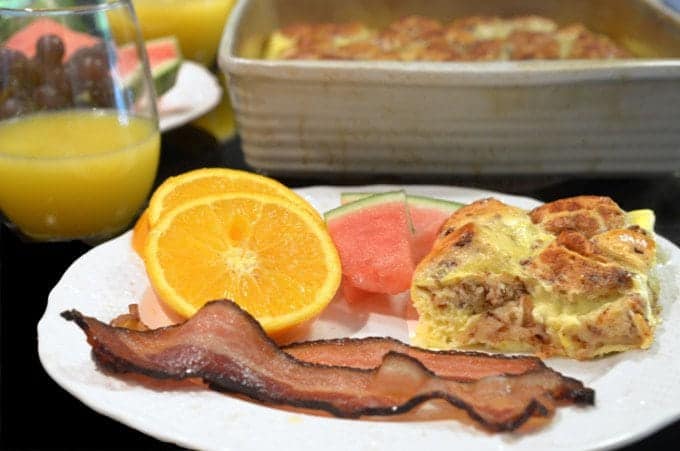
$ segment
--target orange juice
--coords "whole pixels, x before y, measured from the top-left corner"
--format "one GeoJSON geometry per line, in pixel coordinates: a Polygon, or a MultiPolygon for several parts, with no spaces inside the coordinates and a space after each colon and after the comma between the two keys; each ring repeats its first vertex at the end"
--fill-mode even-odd
{"type": "Polygon", "coordinates": [[[224,26],[229,13],[235,0],[133,0],[142,33],[146,40],[170,35],[174,35],[178,38],[184,57],[209,66],[214,62],[224,26]]]}
{"type": "Polygon", "coordinates": [[[77,110],[49,113],[39,113],[13,120],[0,121],[0,211],[26,235],[39,239],[102,238],[114,234],[129,225],[145,202],[154,181],[159,159],[160,137],[156,125],[148,119],[121,115],[111,112],[96,112],[88,110],[77,110]]]}

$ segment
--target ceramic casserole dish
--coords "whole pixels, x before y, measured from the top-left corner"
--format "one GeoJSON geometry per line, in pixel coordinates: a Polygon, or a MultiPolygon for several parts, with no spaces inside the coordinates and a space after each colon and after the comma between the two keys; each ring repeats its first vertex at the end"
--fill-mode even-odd
{"type": "Polygon", "coordinates": [[[653,0],[477,0],[432,0],[425,2],[414,0],[239,0],[225,29],[218,62],[227,77],[246,160],[253,168],[270,174],[303,175],[380,173],[393,174],[527,174],[658,173],[680,170],[680,18],[653,0]],[[599,33],[604,33],[635,54],[636,58],[605,60],[473,62],[420,62],[316,60],[266,60],[261,57],[272,31],[291,24],[359,21],[376,28],[413,13],[445,21],[473,15],[510,16],[536,14],[553,19],[560,25],[578,22],[599,33]]]}

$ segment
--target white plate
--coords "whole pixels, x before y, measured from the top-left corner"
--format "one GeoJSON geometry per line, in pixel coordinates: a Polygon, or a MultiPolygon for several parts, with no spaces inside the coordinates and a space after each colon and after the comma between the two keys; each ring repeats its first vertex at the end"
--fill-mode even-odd
{"type": "MultiPolygon", "coordinates": [[[[44,368],[57,383],[93,409],[156,438],[188,447],[205,449],[318,451],[320,443],[325,451],[352,449],[359,450],[385,449],[411,451],[415,449],[448,450],[454,444],[457,449],[536,450],[596,449],[618,446],[652,432],[680,417],[680,360],[676,357],[680,342],[680,305],[677,301],[680,290],[680,250],[666,239],[658,238],[660,252],[664,260],[658,271],[662,281],[661,300],[664,322],[658,329],[656,340],[650,350],[629,352],[591,362],[550,359],[548,364],[566,374],[580,379],[596,390],[597,406],[590,408],[567,407],[559,409],[553,421],[539,432],[524,436],[506,434],[490,435],[455,421],[405,422],[354,421],[294,413],[267,407],[207,390],[185,391],[158,391],[103,375],[96,368],[90,356],[90,349],[81,330],[58,315],[65,309],[76,308],[85,314],[108,320],[126,310],[128,304],[138,301],[148,287],[142,263],[130,247],[131,234],[127,233],[90,251],[74,263],[50,294],[46,311],[38,326],[39,354],[44,368]]],[[[348,316],[341,299],[337,298],[312,329],[312,337],[361,336],[378,333],[404,339],[408,334],[404,320],[373,313],[361,319],[348,316]]],[[[466,202],[489,196],[489,192],[449,187],[406,187],[410,193],[428,195],[466,202]]],[[[339,204],[339,192],[349,188],[313,187],[297,190],[322,212],[339,204]]],[[[537,200],[497,194],[501,200],[525,208],[537,206],[537,200]]],[[[385,187],[354,187],[357,191],[389,189],[385,187]]]]}
{"type": "Polygon", "coordinates": [[[175,85],[158,100],[159,122],[161,131],[167,131],[185,124],[192,120],[197,118],[214,108],[220,101],[222,94],[222,90],[215,76],[202,65],[189,61],[183,61],[175,85]]]}

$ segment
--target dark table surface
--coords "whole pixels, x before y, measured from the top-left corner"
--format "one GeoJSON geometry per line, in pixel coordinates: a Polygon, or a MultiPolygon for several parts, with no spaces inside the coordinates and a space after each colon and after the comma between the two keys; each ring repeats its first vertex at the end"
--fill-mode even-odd
{"type": "MultiPolygon", "coordinates": [[[[79,242],[57,243],[32,243],[23,241],[3,225],[0,232],[0,449],[47,449],[51,448],[120,449],[172,449],[173,445],[161,442],[92,411],[57,385],[43,370],[38,360],[36,326],[45,309],[49,292],[72,262],[88,250],[89,246],[79,242]]],[[[492,189],[534,197],[546,201],[561,197],[588,193],[612,196],[624,209],[653,208],[657,215],[657,233],[680,245],[680,175],[660,174],[646,177],[561,177],[418,177],[335,175],[308,177],[277,177],[291,187],[322,184],[387,183],[417,183],[461,185],[492,189]]],[[[186,126],[163,135],[161,164],[156,183],[169,176],[197,167],[216,166],[247,168],[237,140],[220,145],[209,135],[193,127],[186,126]]],[[[625,449],[677,449],[680,442],[680,420],[625,449]]]]}

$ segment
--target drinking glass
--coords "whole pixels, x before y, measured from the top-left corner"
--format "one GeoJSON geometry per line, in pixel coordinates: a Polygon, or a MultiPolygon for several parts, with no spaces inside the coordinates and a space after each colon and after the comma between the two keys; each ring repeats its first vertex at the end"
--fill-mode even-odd
{"type": "Polygon", "coordinates": [[[34,1],[0,0],[0,211],[6,220],[24,235],[36,240],[55,241],[78,239],[95,242],[114,236],[128,227],[145,203],[153,184],[159,160],[160,140],[155,96],[146,55],[134,12],[129,0],[44,0],[34,1]],[[114,31],[110,24],[112,18],[127,25],[114,31]]]}
{"type": "MultiPolygon", "coordinates": [[[[221,102],[211,111],[194,123],[214,135],[217,139],[224,140],[234,138],[235,126],[233,110],[229,100],[228,88],[224,79],[217,66],[217,54],[224,27],[236,0],[132,0],[138,19],[141,32],[144,39],[149,40],[171,36],[177,39],[184,59],[199,63],[214,72],[220,80],[224,92],[221,102]]],[[[123,24],[114,22],[112,26],[122,28],[123,24]]]]}
{"type": "Polygon", "coordinates": [[[132,0],[138,17],[142,34],[146,40],[172,35],[177,37],[184,57],[195,61],[207,67],[211,67],[215,62],[218,48],[225,23],[235,0],[132,0]]]}

